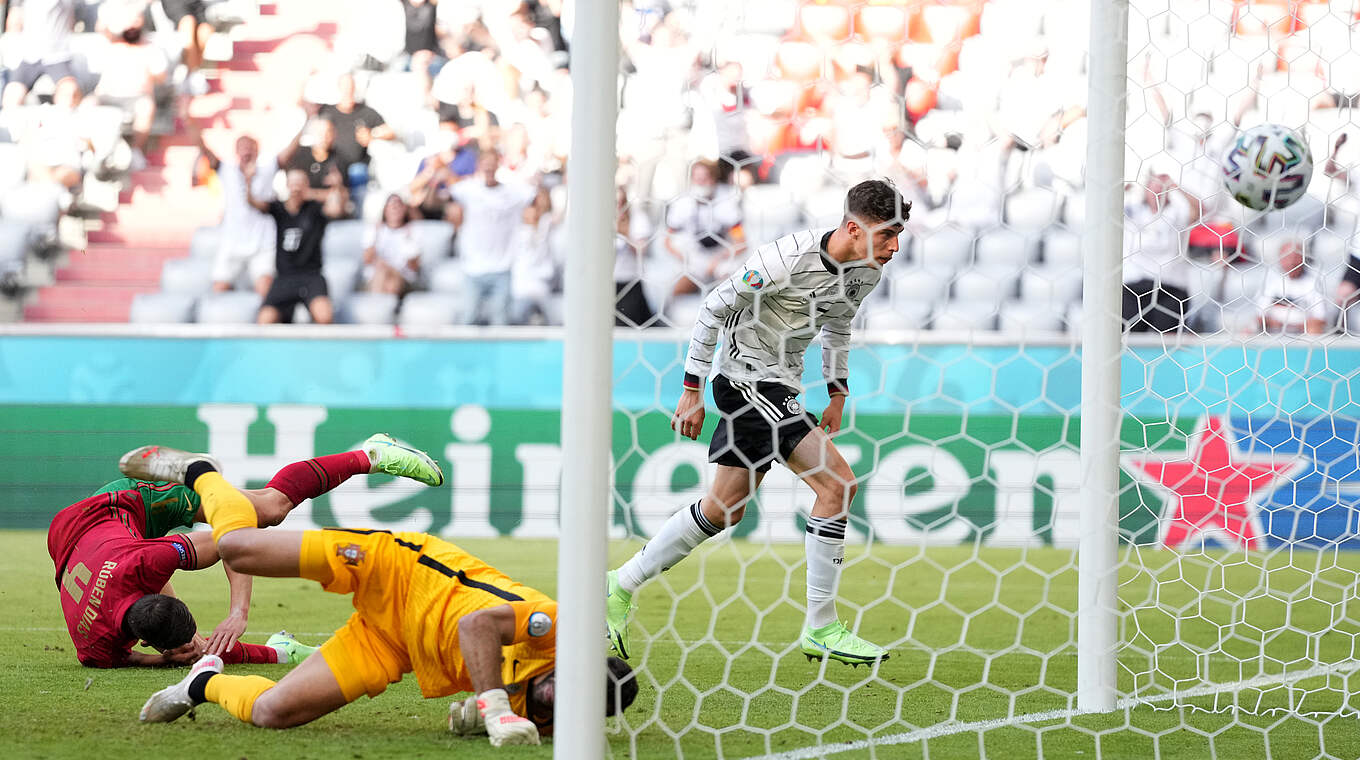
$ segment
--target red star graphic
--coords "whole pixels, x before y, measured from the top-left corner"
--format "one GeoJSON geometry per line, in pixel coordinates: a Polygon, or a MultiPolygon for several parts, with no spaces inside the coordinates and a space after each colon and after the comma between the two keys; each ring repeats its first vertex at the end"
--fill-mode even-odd
{"type": "Polygon", "coordinates": [[[1186,454],[1167,457],[1152,454],[1125,458],[1126,465],[1145,482],[1169,490],[1161,520],[1163,544],[1169,548],[1178,548],[1197,538],[1213,537],[1249,549],[1263,549],[1262,532],[1253,496],[1266,494],[1305,463],[1291,458],[1286,462],[1275,456],[1243,458],[1229,439],[1223,418],[1207,416],[1199,422],[1188,440],[1186,454]]]}

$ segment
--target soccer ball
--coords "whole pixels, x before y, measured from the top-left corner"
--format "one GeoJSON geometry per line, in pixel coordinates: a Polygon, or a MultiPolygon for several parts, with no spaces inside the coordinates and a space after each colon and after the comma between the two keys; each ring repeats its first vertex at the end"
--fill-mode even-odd
{"type": "Polygon", "coordinates": [[[1296,201],[1306,192],[1313,170],[1312,156],[1306,142],[1294,131],[1276,124],[1265,124],[1242,131],[1223,159],[1223,183],[1230,195],[1241,204],[1253,210],[1283,209],[1296,201]]]}

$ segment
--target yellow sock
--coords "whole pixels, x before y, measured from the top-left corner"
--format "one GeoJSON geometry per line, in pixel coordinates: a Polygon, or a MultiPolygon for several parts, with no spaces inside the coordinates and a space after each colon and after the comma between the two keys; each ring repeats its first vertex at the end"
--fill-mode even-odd
{"type": "Polygon", "coordinates": [[[275,685],[274,681],[261,676],[252,675],[248,676],[216,675],[208,680],[204,688],[204,695],[208,701],[216,703],[233,716],[246,723],[251,723],[253,705],[260,695],[275,685]]]}
{"type": "Polygon", "coordinates": [[[194,483],[194,490],[201,496],[206,520],[212,527],[215,542],[228,532],[244,528],[254,528],[258,526],[258,517],[253,505],[246,496],[228,482],[217,472],[209,472],[198,476],[194,483]]]}

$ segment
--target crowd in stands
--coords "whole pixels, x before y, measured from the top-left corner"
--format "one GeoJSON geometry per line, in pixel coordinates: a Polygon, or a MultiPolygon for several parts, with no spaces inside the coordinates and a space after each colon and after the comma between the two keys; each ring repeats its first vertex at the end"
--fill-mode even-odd
{"type": "MultiPolygon", "coordinates": [[[[846,187],[870,176],[890,177],[914,205],[902,252],[863,311],[868,328],[1072,330],[1080,323],[1080,246],[1086,138],[1088,4],[1082,0],[940,0],[893,3],[735,3],[635,0],[622,3],[616,286],[619,325],[687,325],[709,286],[732,273],[750,250],[794,229],[838,223],[846,187]]],[[[259,320],[300,318],[500,325],[560,323],[562,270],[569,257],[563,235],[572,89],[568,71],[574,6],[557,0],[353,0],[329,59],[317,62],[298,104],[302,129],[290,135],[241,135],[233,157],[208,156],[222,181],[224,229],[211,273],[215,289],[251,288],[263,298],[259,320]]],[[[1360,262],[1347,248],[1360,209],[1347,137],[1354,93],[1343,76],[1360,64],[1353,12],[1328,3],[1213,0],[1134,1],[1128,107],[1124,317],[1129,331],[1233,333],[1359,331],[1360,262]],[[1320,164],[1308,197],[1284,211],[1248,215],[1221,187],[1219,157],[1240,128],[1267,120],[1302,128],[1320,164]]],[[[63,55],[55,18],[83,7],[72,0],[22,0],[25,13],[50,9],[34,35],[50,35],[10,71],[4,99],[22,98],[36,70],[58,78],[50,112],[79,109],[82,96],[121,110],[134,163],[164,82],[192,91],[202,40],[193,4],[164,2],[176,56],[149,53],[130,0],[103,0],[94,24],[110,38],[98,84],[63,55]]],[[[28,172],[72,188],[80,173],[109,160],[110,146],[74,129],[42,131],[54,144],[28,172]]]]}

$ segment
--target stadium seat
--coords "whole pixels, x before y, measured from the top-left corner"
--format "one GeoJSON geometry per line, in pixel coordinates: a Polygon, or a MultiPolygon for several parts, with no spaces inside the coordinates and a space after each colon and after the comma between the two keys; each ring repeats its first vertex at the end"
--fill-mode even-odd
{"type": "Polygon", "coordinates": [[[440,326],[462,323],[465,308],[461,301],[448,293],[440,292],[417,292],[408,294],[403,300],[397,320],[402,327],[421,326],[440,326]]]}
{"type": "Polygon", "coordinates": [[[1055,228],[1046,232],[1042,239],[1042,257],[1045,264],[1050,267],[1080,269],[1082,263],[1080,234],[1074,231],[1055,228]]]}
{"type": "Polygon", "coordinates": [[[222,293],[209,293],[200,298],[197,305],[197,322],[207,324],[251,324],[256,322],[261,300],[256,293],[245,291],[233,291],[222,293]]]}
{"type": "Polygon", "coordinates": [[[1011,270],[1017,273],[1037,258],[1038,244],[1037,233],[1006,229],[997,229],[985,233],[977,239],[975,259],[977,266],[1011,270]]]}
{"type": "Polygon", "coordinates": [[[1063,197],[1052,190],[1037,187],[1024,189],[1011,194],[1005,201],[1005,221],[1011,228],[1019,230],[1040,230],[1048,228],[1056,221],[1063,197]]]}
{"type": "Polygon", "coordinates": [[[918,261],[921,266],[941,271],[953,271],[972,264],[974,239],[972,235],[952,226],[945,226],[932,231],[924,235],[920,240],[918,261]]]}
{"type": "Polygon", "coordinates": [[[757,184],[743,191],[743,224],[749,241],[756,245],[760,245],[797,230],[802,226],[799,208],[787,191],[778,185],[770,184],[757,184]]]}
{"type": "Polygon", "coordinates": [[[861,38],[868,41],[880,41],[890,43],[901,43],[906,39],[912,8],[900,5],[868,5],[859,9],[856,17],[855,32],[861,38]]]}
{"type": "Polygon", "coordinates": [[[418,220],[411,223],[421,244],[421,264],[423,268],[429,269],[452,255],[452,244],[455,231],[453,225],[448,222],[436,220],[418,220]]]}
{"type": "Polygon", "coordinates": [[[346,300],[355,289],[361,285],[358,281],[362,267],[362,259],[341,259],[324,261],[322,272],[327,284],[331,299],[337,303],[346,300]]]}
{"type": "Polygon", "coordinates": [[[803,205],[805,219],[808,226],[817,228],[824,227],[834,227],[839,225],[844,216],[845,210],[844,206],[846,193],[843,187],[837,185],[825,187],[808,196],[803,205]]]}
{"type": "Polygon", "coordinates": [[[797,82],[810,82],[818,79],[822,75],[823,56],[821,51],[812,43],[797,41],[786,41],[781,43],[776,53],[775,61],[782,78],[797,82]]]}
{"type": "Polygon", "coordinates": [[[918,302],[892,305],[878,305],[864,312],[864,328],[871,330],[916,330],[925,329],[929,326],[933,310],[931,304],[918,302]]]}
{"type": "Polygon", "coordinates": [[[799,21],[804,35],[814,42],[824,45],[830,45],[842,43],[850,37],[851,17],[848,7],[837,5],[819,5],[809,4],[799,7],[799,21]]]}
{"type": "Polygon", "coordinates": [[[24,223],[0,219],[0,274],[19,271],[23,267],[25,258],[31,247],[31,232],[29,226],[24,223]]]}
{"type": "Polygon", "coordinates": [[[62,190],[59,186],[52,184],[26,184],[19,187],[10,189],[0,200],[0,217],[9,220],[27,223],[33,233],[42,238],[55,240],[57,223],[61,213],[60,201],[62,190]]]}
{"type": "MultiPolygon", "coordinates": [[[[950,278],[939,270],[920,267],[903,267],[899,270],[889,266],[885,270],[890,300],[894,307],[905,308],[912,304],[933,304],[945,299],[948,295],[950,278]]],[[[883,285],[879,285],[879,290],[884,289],[883,285]]]]}
{"type": "Polygon", "coordinates": [[[992,303],[982,303],[962,301],[953,301],[937,310],[931,324],[933,330],[994,330],[996,322],[996,305],[992,303]]]}
{"type": "Polygon", "coordinates": [[[463,269],[461,262],[454,260],[446,260],[427,270],[426,275],[429,289],[434,292],[454,294],[461,297],[467,297],[468,279],[463,269]]]}
{"type": "Polygon", "coordinates": [[[342,321],[358,324],[382,325],[394,323],[398,297],[389,294],[367,293],[355,293],[340,309],[342,321]]]}
{"type": "Polygon", "coordinates": [[[212,290],[212,260],[207,258],[191,258],[165,260],[163,264],[160,285],[162,292],[199,296],[212,290]]]}
{"type": "Polygon", "coordinates": [[[27,162],[23,148],[15,143],[0,143],[0,194],[4,194],[11,189],[22,186],[27,173],[27,162]]]}
{"type": "Polygon", "coordinates": [[[189,257],[212,260],[217,254],[221,238],[221,229],[216,226],[203,226],[195,230],[189,249],[189,257]]]}
{"type": "Polygon", "coordinates": [[[1070,268],[1045,267],[1028,269],[1021,275],[1020,296],[1024,302],[1046,306],[1060,313],[1067,305],[1080,299],[1082,290],[1082,272],[1070,268]]]}
{"type": "Polygon", "coordinates": [[[1016,274],[1006,270],[980,269],[969,269],[958,274],[953,283],[953,297],[954,301],[997,303],[1013,295],[1016,290],[1016,274]]]}
{"type": "Polygon", "coordinates": [[[329,223],[326,228],[322,243],[323,261],[333,261],[339,259],[350,259],[361,260],[363,253],[364,222],[357,220],[337,220],[329,223]]]}
{"type": "Polygon", "coordinates": [[[1002,305],[999,314],[998,322],[1000,330],[1011,333],[1058,332],[1064,328],[1064,323],[1061,317],[1061,311],[1056,311],[1046,305],[1028,302],[1010,302],[1002,305]]]}
{"type": "Polygon", "coordinates": [[[160,292],[136,294],[131,304],[128,322],[144,324],[184,323],[193,321],[196,296],[190,293],[180,292],[160,292]]]}
{"type": "Polygon", "coordinates": [[[1068,195],[1063,205],[1062,222],[1070,230],[1079,232],[1085,220],[1085,197],[1084,192],[1076,192],[1068,195]]]}

